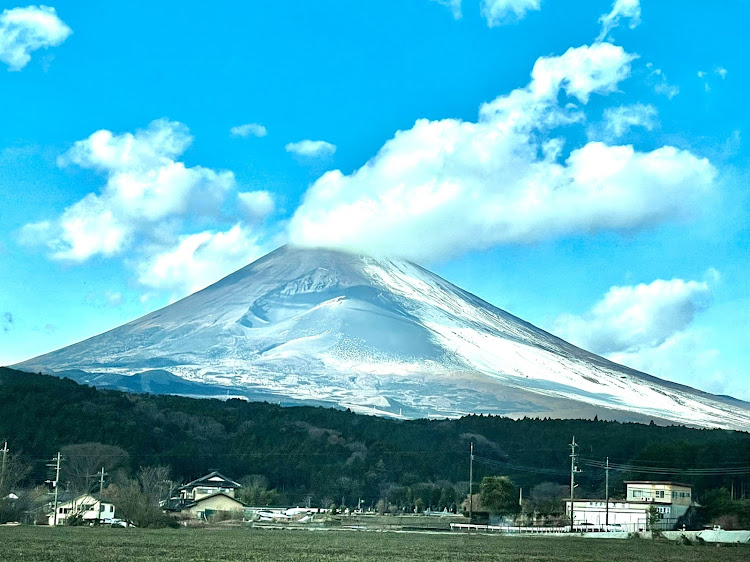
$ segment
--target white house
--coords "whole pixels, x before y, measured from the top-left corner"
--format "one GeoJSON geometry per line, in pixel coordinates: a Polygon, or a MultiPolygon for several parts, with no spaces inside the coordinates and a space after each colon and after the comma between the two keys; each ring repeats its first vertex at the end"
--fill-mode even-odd
{"type": "MultiPolygon", "coordinates": [[[[603,527],[608,525],[622,528],[629,531],[647,530],[649,513],[652,506],[656,508],[660,519],[655,527],[662,530],[674,529],[678,519],[686,513],[692,503],[692,489],[690,485],[671,482],[647,481],[627,481],[626,486],[626,500],[610,500],[608,508],[605,499],[575,499],[573,513],[575,525],[603,527]]],[[[566,501],[566,513],[570,516],[570,501],[566,501]]]]}
{"type": "MultiPolygon", "coordinates": [[[[80,514],[85,521],[95,521],[101,519],[113,519],[115,516],[115,508],[113,504],[102,502],[88,494],[84,494],[64,503],[58,504],[57,511],[57,525],[65,524],[67,518],[76,514],[80,514]]],[[[55,525],[55,515],[53,512],[49,517],[48,521],[49,525],[55,525]]]]}

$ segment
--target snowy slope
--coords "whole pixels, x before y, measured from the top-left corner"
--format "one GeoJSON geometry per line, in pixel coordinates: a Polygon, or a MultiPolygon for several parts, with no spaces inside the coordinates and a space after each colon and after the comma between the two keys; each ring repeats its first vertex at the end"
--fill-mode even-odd
{"type": "Polygon", "coordinates": [[[91,384],[134,390],[135,380],[159,380],[158,391],[186,394],[226,396],[245,396],[252,399],[337,405],[364,412],[405,417],[457,415],[474,412],[516,416],[591,417],[626,420],[654,419],[703,426],[750,430],[750,404],[711,395],[628,369],[578,348],[503,311],[414,264],[322,250],[283,247],[209,287],[171,305],[108,332],[54,352],[20,363],[17,368],[63,374],[91,384]],[[138,379],[122,378],[138,374],[138,379]]]}

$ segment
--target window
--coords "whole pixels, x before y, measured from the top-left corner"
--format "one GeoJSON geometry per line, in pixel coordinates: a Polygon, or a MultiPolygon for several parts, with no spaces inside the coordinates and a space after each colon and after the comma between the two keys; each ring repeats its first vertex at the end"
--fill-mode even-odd
{"type": "Polygon", "coordinates": [[[656,490],[655,493],[655,497],[658,498],[663,498],[665,497],[665,493],[664,490],[656,490]]]}

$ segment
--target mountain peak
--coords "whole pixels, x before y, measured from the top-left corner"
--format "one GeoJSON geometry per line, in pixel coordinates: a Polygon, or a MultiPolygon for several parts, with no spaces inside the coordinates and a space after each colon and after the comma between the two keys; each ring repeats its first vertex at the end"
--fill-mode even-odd
{"type": "Polygon", "coordinates": [[[159,392],[170,392],[168,373],[189,384],[174,385],[174,392],[222,397],[235,396],[286,403],[310,403],[349,407],[356,411],[401,417],[454,416],[471,413],[550,417],[594,417],[624,420],[656,419],[703,426],[750,429],[750,411],[743,403],[707,394],[622,367],[576,347],[488,303],[411,262],[372,257],[334,250],[283,246],[212,285],[173,304],[93,338],[19,364],[19,368],[69,376],[99,386],[134,389],[132,376],[159,369],[162,381],[159,392]]]}

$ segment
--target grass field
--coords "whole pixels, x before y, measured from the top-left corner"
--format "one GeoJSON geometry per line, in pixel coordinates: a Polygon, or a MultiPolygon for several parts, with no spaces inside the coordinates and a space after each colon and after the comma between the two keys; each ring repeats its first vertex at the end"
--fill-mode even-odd
{"type": "Polygon", "coordinates": [[[111,562],[142,561],[178,561],[185,562],[278,560],[327,561],[388,561],[409,560],[430,562],[506,560],[516,562],[568,561],[573,562],[600,562],[604,561],[633,562],[748,561],[750,557],[750,547],[683,546],[669,542],[641,539],[619,540],[554,537],[520,537],[444,534],[425,534],[327,531],[322,532],[245,529],[192,529],[160,530],[94,528],[71,528],[25,527],[0,527],[0,561],[54,562],[106,561],[111,562]]]}

